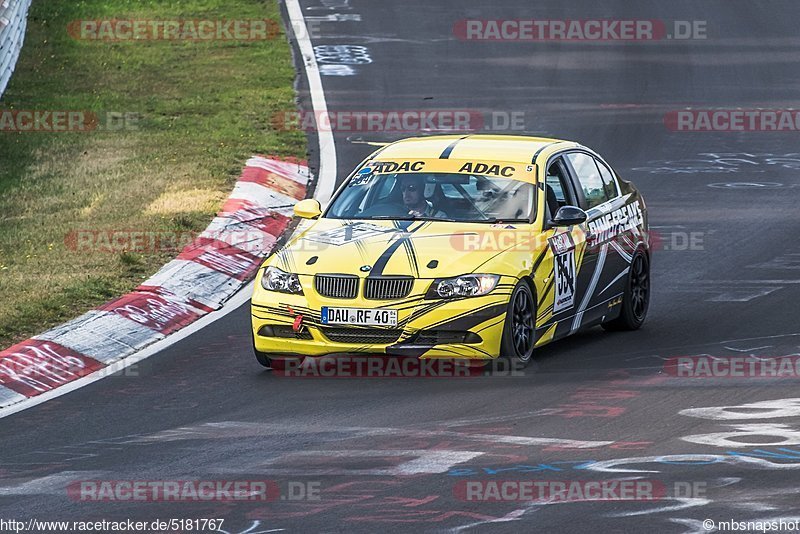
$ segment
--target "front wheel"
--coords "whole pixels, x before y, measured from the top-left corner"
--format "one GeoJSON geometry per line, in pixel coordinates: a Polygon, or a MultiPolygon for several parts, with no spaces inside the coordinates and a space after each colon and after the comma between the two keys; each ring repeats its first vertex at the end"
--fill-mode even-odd
{"type": "Polygon", "coordinates": [[[642,249],[638,249],[633,256],[626,285],[623,296],[622,308],[618,318],[602,323],[603,328],[610,331],[621,330],[635,330],[640,328],[646,319],[650,298],[650,276],[649,259],[647,255],[642,249]]]}
{"type": "Polygon", "coordinates": [[[508,304],[501,343],[501,357],[515,363],[527,364],[532,356],[535,343],[535,305],[532,292],[527,283],[521,280],[515,287],[508,304]]]}

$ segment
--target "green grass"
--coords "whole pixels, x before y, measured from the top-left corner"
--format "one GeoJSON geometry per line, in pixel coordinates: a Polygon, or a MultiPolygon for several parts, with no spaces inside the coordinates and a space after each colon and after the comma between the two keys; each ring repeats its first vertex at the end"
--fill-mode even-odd
{"type": "Polygon", "coordinates": [[[229,192],[246,159],[255,152],[300,157],[305,156],[305,136],[300,132],[275,131],[269,121],[274,113],[295,109],[294,74],[290,48],[283,34],[269,40],[193,42],[165,41],[107,42],[74,40],[66,31],[70,21],[85,19],[280,19],[275,0],[174,0],[170,2],[143,0],[91,0],[65,1],[33,0],[24,47],[13,78],[0,103],[0,110],[81,110],[138,114],[137,129],[78,133],[0,132],[0,337],[0,349],[78,315],[133,288],[175,255],[175,251],[141,252],[74,251],[64,242],[71,231],[93,230],[200,231],[210,221],[229,192]]]}

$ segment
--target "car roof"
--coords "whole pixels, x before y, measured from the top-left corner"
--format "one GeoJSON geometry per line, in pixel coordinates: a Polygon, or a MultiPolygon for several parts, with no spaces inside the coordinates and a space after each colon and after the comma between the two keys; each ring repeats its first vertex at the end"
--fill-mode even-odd
{"type": "Polygon", "coordinates": [[[474,134],[476,135],[446,135],[408,138],[389,144],[374,155],[383,159],[444,159],[501,161],[517,163],[532,163],[535,156],[549,146],[562,143],[578,146],[577,143],[551,138],[505,135],[474,134]]]}

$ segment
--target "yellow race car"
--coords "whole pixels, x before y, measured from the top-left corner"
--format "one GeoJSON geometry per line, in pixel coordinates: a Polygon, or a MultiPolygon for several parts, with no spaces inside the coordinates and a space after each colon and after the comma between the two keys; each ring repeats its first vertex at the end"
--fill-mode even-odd
{"type": "Polygon", "coordinates": [[[252,302],[252,331],[257,359],[264,366],[306,357],[361,353],[393,355],[398,357],[491,359],[502,357],[525,365],[531,358],[535,348],[588,326],[600,324],[609,329],[638,329],[644,321],[648,310],[650,250],[646,206],[634,185],[621,179],[597,153],[574,142],[532,137],[488,135],[444,136],[406,139],[384,146],[365,159],[340,186],[324,212],[314,198],[300,201],[293,210],[302,220],[290,242],[267,258],[257,276],[252,302]]]}

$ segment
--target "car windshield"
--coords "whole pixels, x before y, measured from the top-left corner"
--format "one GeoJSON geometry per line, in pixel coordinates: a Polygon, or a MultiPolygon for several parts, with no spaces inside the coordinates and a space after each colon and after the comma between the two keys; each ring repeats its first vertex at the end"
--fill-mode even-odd
{"type": "Polygon", "coordinates": [[[347,185],[334,200],[326,212],[325,217],[341,219],[383,219],[436,220],[458,222],[529,222],[535,218],[535,188],[533,184],[516,180],[491,176],[453,173],[372,173],[365,168],[350,179],[347,185]]]}

